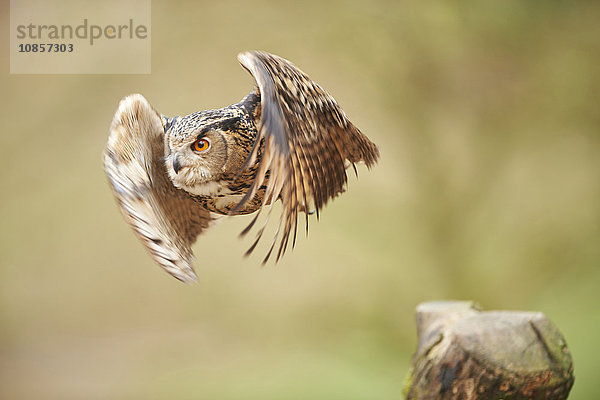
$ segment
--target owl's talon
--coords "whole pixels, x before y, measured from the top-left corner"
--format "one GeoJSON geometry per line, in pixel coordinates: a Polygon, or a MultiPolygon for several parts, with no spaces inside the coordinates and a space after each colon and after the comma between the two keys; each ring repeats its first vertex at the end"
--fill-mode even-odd
{"type": "Polygon", "coordinates": [[[298,206],[298,210],[299,212],[303,212],[308,215],[312,215],[316,213],[316,208],[306,209],[308,208],[304,205],[306,204],[299,204],[298,206]]]}

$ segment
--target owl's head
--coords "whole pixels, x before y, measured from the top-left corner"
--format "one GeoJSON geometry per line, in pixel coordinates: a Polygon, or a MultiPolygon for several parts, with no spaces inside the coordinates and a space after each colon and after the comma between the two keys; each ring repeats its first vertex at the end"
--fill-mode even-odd
{"type": "Polygon", "coordinates": [[[224,181],[230,180],[233,175],[237,174],[244,162],[252,145],[256,133],[254,123],[244,109],[234,105],[220,110],[208,110],[173,119],[171,124],[167,124],[165,139],[165,164],[169,175],[175,186],[190,193],[198,195],[212,195],[218,193],[222,186],[224,181]]]}

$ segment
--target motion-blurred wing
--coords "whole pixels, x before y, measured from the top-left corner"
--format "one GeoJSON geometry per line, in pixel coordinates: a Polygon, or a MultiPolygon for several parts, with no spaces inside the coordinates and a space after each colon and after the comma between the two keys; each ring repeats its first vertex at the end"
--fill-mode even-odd
{"type": "Polygon", "coordinates": [[[113,120],[107,147],[104,154],[104,168],[122,213],[158,264],[177,279],[186,282],[198,281],[192,266],[193,256],[191,248],[197,237],[208,226],[212,215],[201,208],[184,192],[174,187],[168,177],[164,161],[164,128],[161,117],[141,95],[133,94],[122,100],[113,120]]]}
{"type": "MultiPolygon", "coordinates": [[[[269,258],[277,240],[277,236],[283,224],[283,232],[277,255],[277,260],[285,251],[291,231],[296,235],[298,213],[302,211],[306,214],[306,222],[308,230],[308,213],[312,207],[317,214],[328,200],[335,197],[344,190],[347,181],[346,166],[363,160],[369,169],[378,160],[379,149],[351,123],[335,100],[307,75],[285,59],[263,52],[246,52],[238,55],[239,62],[255,78],[260,94],[260,121],[257,121],[258,137],[245,165],[253,165],[264,140],[264,145],[257,174],[248,193],[242,200],[238,209],[254,195],[268,177],[264,205],[273,200],[282,199],[283,210],[275,238],[265,261],[269,258]]],[[[264,229],[259,230],[257,239],[248,252],[253,250],[264,229]]],[[[246,234],[257,218],[241,233],[246,234]]]]}

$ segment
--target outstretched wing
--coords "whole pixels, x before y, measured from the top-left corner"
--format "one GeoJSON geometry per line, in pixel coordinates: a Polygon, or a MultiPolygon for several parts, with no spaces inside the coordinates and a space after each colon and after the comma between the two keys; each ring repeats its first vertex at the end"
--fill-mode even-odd
{"type": "MultiPolygon", "coordinates": [[[[363,160],[369,169],[379,158],[379,149],[350,122],[336,101],[307,75],[285,59],[263,52],[245,52],[238,55],[239,62],[255,78],[260,94],[260,119],[257,124],[258,136],[244,167],[254,165],[262,143],[264,143],[257,173],[249,191],[236,208],[241,209],[246,201],[252,198],[268,176],[263,205],[281,198],[283,209],[277,232],[265,261],[269,258],[277,241],[277,236],[283,226],[283,231],[277,255],[277,260],[285,252],[292,229],[296,240],[298,212],[305,212],[307,230],[309,210],[314,209],[318,216],[319,211],[328,201],[344,191],[347,180],[346,167],[355,163],[363,160]]],[[[256,240],[248,252],[253,250],[264,230],[264,226],[258,233],[256,240]]],[[[241,234],[246,234],[256,221],[257,216],[241,234]]]]}
{"type": "Polygon", "coordinates": [[[197,237],[209,224],[212,218],[211,213],[202,209],[184,192],[174,187],[167,175],[164,159],[164,127],[161,117],[152,107],[142,95],[134,94],[122,100],[112,122],[110,135],[104,155],[104,168],[122,213],[158,264],[177,279],[186,282],[198,281],[192,266],[193,256],[191,248],[197,237]]]}

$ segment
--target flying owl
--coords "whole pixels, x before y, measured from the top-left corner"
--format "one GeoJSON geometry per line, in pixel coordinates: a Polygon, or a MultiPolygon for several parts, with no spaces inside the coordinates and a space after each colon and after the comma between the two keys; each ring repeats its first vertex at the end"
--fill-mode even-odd
{"type": "MultiPolygon", "coordinates": [[[[240,102],[221,109],[196,112],[186,116],[169,118],[156,111],[143,96],[135,93],[122,100],[114,117],[104,155],[104,168],[119,206],[125,218],[157,263],[175,278],[185,282],[198,281],[194,271],[191,246],[199,235],[221,216],[257,213],[240,235],[245,235],[255,224],[262,210],[280,199],[282,206],[280,220],[264,263],[274,253],[278,260],[285,252],[292,236],[292,247],[295,242],[299,215],[304,213],[308,232],[308,215],[319,212],[328,201],[344,191],[347,181],[346,169],[351,165],[356,173],[355,163],[364,162],[369,169],[379,158],[379,149],[350,122],[336,101],[306,74],[285,59],[265,52],[246,52],[238,55],[238,61],[254,78],[257,86],[240,102]]],[[[265,222],[246,254],[255,248],[265,229],[265,222]]]]}

